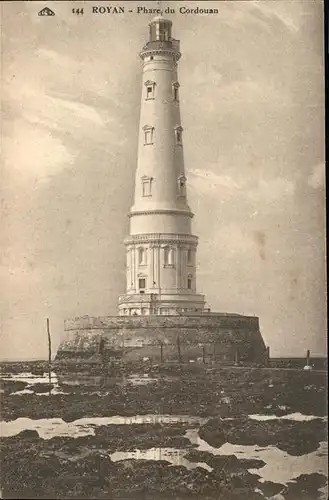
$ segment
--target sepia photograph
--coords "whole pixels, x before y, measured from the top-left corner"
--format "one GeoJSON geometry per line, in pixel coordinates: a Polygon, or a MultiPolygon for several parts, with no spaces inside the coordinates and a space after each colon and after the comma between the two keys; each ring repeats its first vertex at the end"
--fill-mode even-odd
{"type": "Polygon", "coordinates": [[[1,43],[1,267],[0,336],[0,499],[206,500],[326,500],[328,496],[327,339],[325,171],[325,29],[323,0],[120,1],[30,1],[0,1],[1,43]]]}

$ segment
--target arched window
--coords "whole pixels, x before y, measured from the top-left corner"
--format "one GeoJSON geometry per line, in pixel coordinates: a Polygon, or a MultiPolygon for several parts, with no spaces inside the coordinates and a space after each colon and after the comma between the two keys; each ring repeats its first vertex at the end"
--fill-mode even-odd
{"type": "Polygon", "coordinates": [[[169,263],[169,247],[165,247],[164,250],[164,265],[168,265],[169,263]]]}
{"type": "Polygon", "coordinates": [[[146,263],[146,253],[144,248],[142,247],[141,246],[138,250],[138,261],[139,265],[145,265],[146,263]]]}
{"type": "Polygon", "coordinates": [[[193,275],[189,274],[187,280],[187,287],[190,291],[192,288],[192,276],[193,275]]]}
{"type": "Polygon", "coordinates": [[[175,264],[175,256],[176,258],[175,248],[165,247],[164,250],[164,265],[167,266],[174,266],[175,264]]]}
{"type": "Polygon", "coordinates": [[[169,252],[169,260],[168,264],[170,265],[174,265],[175,263],[175,249],[173,248],[171,248],[169,252]]]}

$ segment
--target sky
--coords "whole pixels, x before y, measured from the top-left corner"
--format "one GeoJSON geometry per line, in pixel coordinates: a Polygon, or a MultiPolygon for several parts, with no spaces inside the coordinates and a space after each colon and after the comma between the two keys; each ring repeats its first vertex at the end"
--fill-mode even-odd
{"type": "MultiPolygon", "coordinates": [[[[308,348],[314,356],[326,353],[325,254],[323,4],[320,0],[230,1],[213,2],[163,2],[164,7],[219,8],[219,15],[176,14],[167,16],[173,21],[173,36],[181,41],[182,58],[179,62],[180,97],[189,203],[194,213],[193,232],[199,236],[197,263],[197,289],[205,295],[213,311],[230,312],[259,316],[262,335],[273,356],[303,356],[308,348]]],[[[138,55],[148,36],[148,23],[153,16],[126,12],[120,15],[92,15],[91,5],[110,5],[106,2],[1,2],[2,93],[1,230],[1,359],[39,359],[47,356],[46,317],[50,319],[54,351],[65,337],[64,318],[117,314],[117,296],[125,291],[125,264],[123,240],[128,231],[128,212],[132,203],[139,120],[142,63],[138,55]],[[46,5],[56,11],[53,17],[38,17],[37,12],[46,5]],[[73,15],[72,7],[84,7],[84,15],[73,15]]],[[[134,11],[137,6],[156,7],[156,2],[120,2],[134,11]]]]}

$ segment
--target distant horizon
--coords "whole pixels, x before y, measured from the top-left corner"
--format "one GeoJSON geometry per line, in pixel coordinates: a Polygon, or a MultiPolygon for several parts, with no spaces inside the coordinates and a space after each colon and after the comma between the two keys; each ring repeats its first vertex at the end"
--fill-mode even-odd
{"type": "MultiPolygon", "coordinates": [[[[25,359],[27,358],[17,359],[1,359],[0,357],[0,363],[9,363],[30,362],[36,362],[40,361],[44,362],[48,362],[47,358],[41,359],[43,358],[33,358],[25,359]]],[[[271,357],[270,355],[270,360],[289,359],[306,359],[306,352],[304,356],[275,356],[271,357]]],[[[312,355],[312,353],[310,353],[310,359],[328,359],[328,355],[316,354],[312,355]]],[[[55,361],[55,358],[52,358],[52,362],[55,361]]],[[[216,364],[220,365],[220,362],[216,364]]],[[[222,366],[226,366],[224,363],[222,366]]]]}

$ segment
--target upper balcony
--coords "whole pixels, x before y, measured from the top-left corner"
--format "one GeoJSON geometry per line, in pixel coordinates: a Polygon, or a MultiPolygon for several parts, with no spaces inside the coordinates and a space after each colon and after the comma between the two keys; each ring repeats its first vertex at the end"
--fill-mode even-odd
{"type": "Polygon", "coordinates": [[[180,48],[180,41],[172,38],[166,41],[164,40],[156,40],[147,42],[143,47],[140,55],[142,59],[153,52],[163,51],[172,53],[177,61],[181,57],[180,48]]]}

